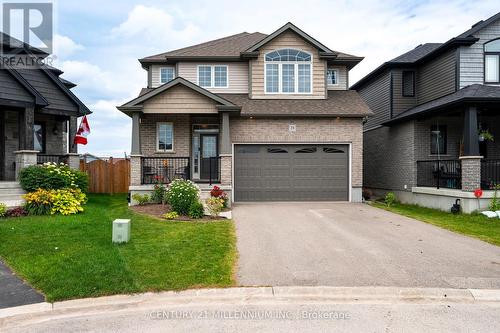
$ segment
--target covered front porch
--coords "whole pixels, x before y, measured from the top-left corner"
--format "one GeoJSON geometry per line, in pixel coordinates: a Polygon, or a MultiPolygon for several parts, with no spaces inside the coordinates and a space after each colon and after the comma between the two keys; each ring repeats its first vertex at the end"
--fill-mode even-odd
{"type": "Polygon", "coordinates": [[[59,112],[53,112],[37,109],[31,106],[22,107],[16,104],[10,106],[0,105],[0,181],[15,181],[20,170],[28,165],[41,164],[48,162],[65,163],[75,168],[79,168],[79,159],[77,153],[77,148],[69,138],[74,137],[77,129],[77,117],[63,114],[59,112]]]}

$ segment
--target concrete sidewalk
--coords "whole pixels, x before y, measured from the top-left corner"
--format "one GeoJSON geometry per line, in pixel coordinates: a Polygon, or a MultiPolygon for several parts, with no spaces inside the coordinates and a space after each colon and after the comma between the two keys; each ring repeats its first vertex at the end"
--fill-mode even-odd
{"type": "Polygon", "coordinates": [[[0,310],[0,332],[71,332],[80,331],[111,332],[129,332],[146,331],[150,332],[179,331],[272,331],[325,331],[335,327],[337,331],[383,331],[387,329],[424,332],[432,328],[441,331],[500,331],[500,290],[370,287],[350,288],[336,287],[252,287],[247,288],[207,289],[114,296],[66,301],[52,304],[42,303],[0,310]]]}
{"type": "Polygon", "coordinates": [[[0,260],[0,309],[5,308],[29,304],[43,302],[44,300],[44,296],[25,283],[18,277],[0,260]]]}

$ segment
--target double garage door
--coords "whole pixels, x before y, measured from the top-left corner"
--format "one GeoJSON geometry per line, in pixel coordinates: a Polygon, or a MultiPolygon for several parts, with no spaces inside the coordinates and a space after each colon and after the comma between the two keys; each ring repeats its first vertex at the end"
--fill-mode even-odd
{"type": "Polygon", "coordinates": [[[235,145],[234,164],[234,192],[236,202],[249,201],[349,201],[349,150],[348,145],[268,145],[260,144],[258,145],[235,145]]]}

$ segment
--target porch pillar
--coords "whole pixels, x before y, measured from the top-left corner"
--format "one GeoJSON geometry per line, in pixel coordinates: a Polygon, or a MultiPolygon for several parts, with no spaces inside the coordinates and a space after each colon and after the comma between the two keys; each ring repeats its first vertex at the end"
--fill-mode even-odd
{"type": "Polygon", "coordinates": [[[131,151],[131,155],[141,155],[140,133],[140,112],[133,112],[132,115],[132,136],[131,151]]]}
{"type": "Polygon", "coordinates": [[[76,116],[71,116],[69,120],[69,127],[68,131],[69,135],[68,144],[68,152],[71,154],[76,154],[77,152],[77,145],[74,143],[74,139],[76,135],[78,126],[77,121],[78,120],[76,116]]]}
{"type": "Polygon", "coordinates": [[[230,124],[229,113],[223,111],[222,116],[222,132],[220,152],[221,174],[221,185],[232,185],[232,152],[230,130],[230,124]]]}
{"type": "Polygon", "coordinates": [[[142,155],[131,155],[130,158],[130,185],[133,186],[141,185],[142,181],[142,155]]]}
{"type": "Polygon", "coordinates": [[[476,189],[480,188],[481,182],[481,162],[482,156],[460,156],[461,163],[462,169],[461,167],[461,172],[462,190],[465,191],[471,192],[476,189]]]}
{"type": "Polygon", "coordinates": [[[19,112],[18,124],[19,128],[19,150],[25,150],[34,151],[34,107],[26,107],[23,111],[19,112]]]}
{"type": "Polygon", "coordinates": [[[466,106],[464,117],[464,156],[479,156],[479,138],[478,131],[477,110],[477,106],[466,106]]]}

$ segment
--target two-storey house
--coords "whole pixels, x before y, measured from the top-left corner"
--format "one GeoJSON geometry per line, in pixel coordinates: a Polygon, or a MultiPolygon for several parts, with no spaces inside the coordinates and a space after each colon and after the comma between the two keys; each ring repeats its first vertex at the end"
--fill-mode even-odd
{"type": "Polygon", "coordinates": [[[230,193],[233,201],[316,200],[361,201],[362,171],[362,121],[371,113],[366,104],[356,92],[348,89],[349,72],[362,58],[332,50],[290,23],[269,35],[246,32],[184,48],[139,59],[148,76],[147,85],[136,98],[117,108],[132,118],[131,193],[149,191],[155,181],[167,182],[180,177],[196,181],[205,192],[215,183],[230,193]]]}
{"type": "Polygon", "coordinates": [[[364,186],[383,192],[394,191],[401,201],[447,210],[460,199],[463,210],[469,212],[478,209],[478,202],[472,192],[479,188],[485,190],[481,207],[485,207],[493,194],[490,190],[500,183],[500,121],[497,114],[500,109],[500,13],[484,21],[478,22],[468,30],[444,43],[429,43],[418,46],[414,49],[383,64],[351,87],[358,91],[374,113],[364,126],[364,186]]]}

